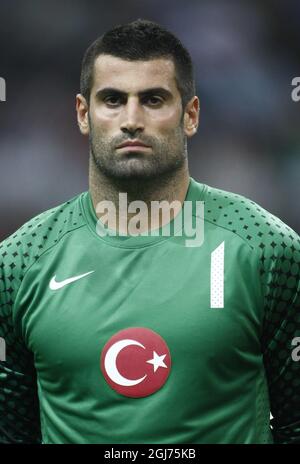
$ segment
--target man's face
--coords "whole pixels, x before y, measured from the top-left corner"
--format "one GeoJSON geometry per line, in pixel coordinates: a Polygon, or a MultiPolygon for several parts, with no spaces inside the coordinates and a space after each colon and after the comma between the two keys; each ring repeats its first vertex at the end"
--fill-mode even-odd
{"type": "Polygon", "coordinates": [[[89,105],[87,109],[87,132],[89,136],[91,153],[98,168],[107,176],[114,179],[151,178],[177,170],[185,163],[187,154],[186,145],[186,136],[183,119],[181,97],[176,85],[175,76],[175,68],[172,59],[154,59],[147,61],[128,61],[109,55],[101,55],[95,60],[94,69],[94,76],[89,105]],[[148,147],[118,147],[126,141],[139,141],[148,147]]]}

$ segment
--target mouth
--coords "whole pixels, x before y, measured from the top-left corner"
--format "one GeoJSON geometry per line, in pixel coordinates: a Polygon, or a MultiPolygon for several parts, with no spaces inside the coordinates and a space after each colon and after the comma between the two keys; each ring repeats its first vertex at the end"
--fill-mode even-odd
{"type": "Polygon", "coordinates": [[[133,140],[134,141],[128,141],[121,144],[117,147],[118,150],[129,151],[142,151],[150,149],[151,147],[144,144],[142,142],[133,140]]]}
{"type": "Polygon", "coordinates": [[[117,146],[117,150],[123,152],[129,152],[127,151],[133,152],[137,152],[151,150],[151,147],[146,146],[142,145],[124,145],[126,146],[118,147],[117,146]]]}

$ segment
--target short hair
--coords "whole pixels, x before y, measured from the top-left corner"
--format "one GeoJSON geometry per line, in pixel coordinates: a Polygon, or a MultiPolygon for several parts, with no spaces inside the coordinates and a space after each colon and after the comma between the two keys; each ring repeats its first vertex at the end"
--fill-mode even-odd
{"type": "Polygon", "coordinates": [[[164,58],[173,59],[175,70],[175,78],[177,86],[181,96],[183,110],[191,98],[195,95],[195,83],[193,65],[190,54],[178,39],[170,32],[157,23],[148,20],[138,19],[130,23],[123,25],[118,25],[98,38],[89,46],[84,55],[82,63],[80,83],[80,89],[81,93],[89,103],[91,90],[93,83],[94,62],[97,57],[102,54],[107,54],[127,60],[133,61],[138,60],[142,61],[159,58],[164,58]]]}

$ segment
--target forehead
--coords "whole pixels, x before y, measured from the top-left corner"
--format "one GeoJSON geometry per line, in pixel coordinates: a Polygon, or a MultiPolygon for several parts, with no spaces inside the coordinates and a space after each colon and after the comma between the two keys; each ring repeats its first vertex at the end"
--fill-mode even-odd
{"type": "Polygon", "coordinates": [[[93,81],[95,90],[101,87],[113,87],[128,92],[137,92],[144,88],[159,87],[165,87],[174,94],[178,93],[175,77],[175,67],[172,59],[163,58],[153,59],[145,61],[131,61],[109,55],[99,55],[96,59],[94,65],[94,76],[93,81]]]}

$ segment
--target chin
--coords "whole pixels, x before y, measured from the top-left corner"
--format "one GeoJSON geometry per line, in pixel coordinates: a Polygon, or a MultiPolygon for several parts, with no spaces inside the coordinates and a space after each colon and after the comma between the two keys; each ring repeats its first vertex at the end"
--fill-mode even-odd
{"type": "Polygon", "coordinates": [[[111,172],[114,177],[121,179],[144,179],[156,177],[159,175],[161,170],[158,170],[156,166],[146,166],[145,163],[140,160],[136,159],[129,159],[124,163],[120,163],[124,166],[119,165],[111,172]]]}
{"type": "Polygon", "coordinates": [[[112,173],[112,177],[119,180],[136,180],[134,181],[141,180],[139,181],[156,178],[158,174],[153,172],[143,171],[133,170],[135,171],[125,172],[126,171],[116,173],[112,173]]]}

